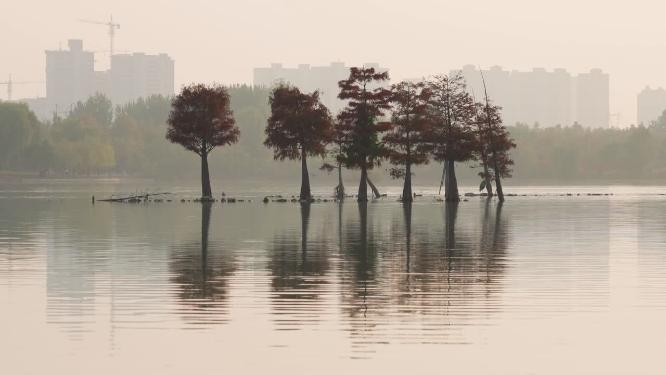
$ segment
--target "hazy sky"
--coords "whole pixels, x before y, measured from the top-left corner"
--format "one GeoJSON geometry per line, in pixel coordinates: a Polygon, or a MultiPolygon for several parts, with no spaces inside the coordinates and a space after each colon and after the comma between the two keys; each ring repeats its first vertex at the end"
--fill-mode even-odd
{"type": "MultiPolygon", "coordinates": [[[[666,3],[662,0],[607,1],[596,0],[476,0],[472,1],[416,0],[407,1],[349,0],[324,1],[314,0],[189,0],[185,1],[131,0],[96,1],[92,0],[6,0],[2,6],[2,22],[0,26],[0,82],[11,72],[16,80],[44,80],[44,49],[66,48],[66,39],[83,38],[86,50],[108,51],[107,28],[76,21],[81,18],[105,20],[112,14],[121,27],[116,36],[116,51],[166,52],[176,60],[176,86],[193,81],[232,83],[251,81],[253,67],[266,65],[272,62],[326,64],[332,61],[344,61],[349,65],[377,61],[391,70],[392,79],[410,78],[442,72],[470,63],[483,66],[500,65],[508,69],[565,68],[574,74],[597,67],[611,74],[611,112],[622,114],[622,124],[635,123],[637,93],[646,85],[666,87],[666,3]]],[[[43,85],[15,86],[15,97],[28,97],[45,94],[43,85]]],[[[98,54],[99,68],[107,68],[108,54],[98,54]]],[[[7,97],[2,85],[0,99],[7,97]]]]}

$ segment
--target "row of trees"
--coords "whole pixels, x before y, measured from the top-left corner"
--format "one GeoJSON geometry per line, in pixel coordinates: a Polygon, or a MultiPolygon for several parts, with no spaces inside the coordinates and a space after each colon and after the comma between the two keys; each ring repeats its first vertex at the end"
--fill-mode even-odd
{"type": "MultiPolygon", "coordinates": [[[[373,68],[351,68],[349,78],[340,82],[339,98],[348,104],[334,119],[328,110],[320,101],[318,93],[303,93],[297,88],[283,83],[274,88],[269,99],[271,114],[267,121],[265,146],[272,149],[276,160],[300,160],[302,172],[300,198],[304,202],[312,199],[307,161],[308,157],[332,156],[337,165],[339,180],[336,193],[339,199],[345,198],[341,173],[343,167],[360,170],[361,174],[357,197],[358,201],[368,201],[367,188],[369,184],[377,197],[379,193],[368,177],[368,171],[380,165],[387,158],[393,166],[390,171],[392,177],[404,179],[402,201],[412,202],[412,166],[428,163],[432,158],[443,164],[443,183],[447,202],[460,200],[455,170],[455,163],[476,160],[483,166],[481,189],[486,189],[489,197],[493,195],[492,184],[494,180],[499,199],[504,200],[501,179],[510,176],[512,162],[508,152],[516,146],[502,122],[499,107],[492,104],[486,95],[483,103],[475,102],[467,90],[462,75],[447,76],[443,75],[421,82],[402,82],[386,88],[382,85],[388,78],[387,72],[378,72],[373,68]]],[[[239,133],[229,106],[229,95],[223,86],[194,85],[184,88],[174,101],[168,123],[167,139],[201,156],[202,186],[203,197],[211,197],[210,179],[208,173],[208,155],[214,147],[232,144],[238,141],[239,133]]],[[[331,170],[337,167],[326,163],[323,168],[331,170]]]]}
{"type": "MultiPolygon", "coordinates": [[[[195,181],[200,172],[190,152],[163,139],[166,125],[173,98],[152,97],[114,108],[106,98],[97,96],[74,106],[70,113],[41,123],[24,104],[0,101],[0,171],[28,172],[54,176],[82,176],[117,175],[155,178],[157,184],[166,180],[195,181]]],[[[662,116],[650,127],[636,126],[620,129],[592,129],[579,125],[564,127],[543,127],[521,124],[506,127],[521,147],[510,152],[516,163],[514,183],[527,184],[640,184],[661,183],[666,177],[666,116],[662,116]]],[[[236,145],[210,155],[209,162],[212,176],[221,176],[229,181],[229,188],[242,189],[265,184],[288,186],[300,175],[298,165],[292,162],[276,163],[272,159],[273,150],[264,147],[266,123],[271,114],[269,89],[240,86],[227,87],[230,98],[230,107],[242,136],[236,145]]],[[[478,181],[477,172],[483,172],[482,163],[478,159],[456,164],[456,178],[461,185],[471,185],[478,181]]],[[[440,179],[442,172],[440,163],[410,165],[423,185],[433,185],[440,179]]],[[[387,184],[393,169],[401,166],[385,163],[368,174],[376,184],[387,184]]],[[[342,172],[327,176],[325,172],[312,167],[310,177],[320,183],[336,185],[335,177],[342,178],[342,172]]],[[[328,148],[329,155],[340,151],[339,139],[334,133],[328,148]]],[[[334,171],[338,166],[334,155],[327,160],[334,171]]],[[[345,183],[350,183],[353,173],[346,173],[345,183]]],[[[386,141],[391,132],[383,132],[386,141]]]]}
{"type": "MultiPolygon", "coordinates": [[[[45,176],[81,177],[96,176],[134,176],[164,179],[190,179],[199,173],[191,170],[191,154],[178,146],[165,141],[164,133],[173,97],[153,96],[116,107],[103,95],[95,95],[85,101],[77,103],[65,114],[54,116],[47,121],[39,121],[25,104],[13,102],[0,102],[0,171],[5,171],[38,173],[45,176]]],[[[256,176],[271,168],[270,152],[261,145],[263,138],[263,126],[268,115],[268,90],[243,86],[234,86],[226,88],[231,98],[231,108],[234,112],[244,134],[239,147],[235,147],[222,154],[215,155],[212,161],[219,169],[240,179],[246,178],[242,171],[249,170],[256,176]]]]}

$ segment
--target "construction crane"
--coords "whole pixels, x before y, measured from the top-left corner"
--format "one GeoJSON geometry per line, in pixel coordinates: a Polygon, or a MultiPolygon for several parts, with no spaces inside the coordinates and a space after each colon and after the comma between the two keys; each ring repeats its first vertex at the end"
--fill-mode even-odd
{"type": "Polygon", "coordinates": [[[83,19],[79,19],[80,23],[81,22],[92,24],[101,25],[108,27],[108,32],[110,43],[110,47],[109,51],[110,57],[110,64],[114,53],[114,48],[115,30],[120,29],[120,25],[113,22],[113,17],[111,14],[109,22],[105,22],[83,19]]]}
{"type": "Polygon", "coordinates": [[[32,84],[36,84],[43,83],[43,81],[13,81],[10,73],[8,80],[3,82],[0,82],[0,85],[6,85],[7,87],[7,97],[8,101],[12,101],[12,96],[13,86],[15,85],[32,84]]]}

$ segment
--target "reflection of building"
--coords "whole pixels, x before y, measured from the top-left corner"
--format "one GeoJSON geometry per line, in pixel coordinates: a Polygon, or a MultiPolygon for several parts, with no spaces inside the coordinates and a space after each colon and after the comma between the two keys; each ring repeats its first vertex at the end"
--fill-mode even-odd
{"type": "MultiPolygon", "coordinates": [[[[542,126],[569,125],[577,122],[587,127],[609,127],[609,76],[597,69],[574,76],[563,69],[555,69],[552,73],[539,67],[527,72],[505,70],[496,66],[482,72],[486,83],[489,96],[494,102],[503,107],[504,122],[511,125],[518,122],[530,124],[538,123],[542,126]]],[[[467,82],[470,92],[479,100],[483,98],[484,89],[480,72],[472,65],[466,65],[460,70],[451,72],[461,72],[467,82]]]]}
{"type": "MultiPolygon", "coordinates": [[[[349,77],[349,69],[343,62],[334,62],[327,66],[311,66],[307,64],[301,64],[294,68],[286,68],[281,64],[271,64],[271,66],[266,68],[255,68],[253,72],[253,85],[260,86],[270,87],[281,81],[292,84],[301,90],[307,92],[319,90],[322,102],[334,114],[340,111],[344,105],[343,101],[338,100],[337,96],[339,92],[338,82],[349,77]]],[[[378,71],[387,71],[387,69],[381,67],[375,63],[364,64],[364,67],[373,67],[378,71]]]]}
{"type": "Polygon", "coordinates": [[[647,87],[639,93],[637,99],[637,124],[642,124],[646,126],[657,120],[666,109],[666,92],[663,88],[653,89],[647,87]]]}
{"type": "Polygon", "coordinates": [[[169,96],[174,94],[174,62],[167,54],[149,55],[141,53],[117,55],[112,56],[112,63],[109,71],[94,71],[94,53],[83,50],[83,40],[68,40],[68,50],[54,50],[46,51],[46,98],[40,98],[23,100],[42,119],[49,118],[55,113],[67,113],[73,105],[79,101],[83,101],[95,93],[102,93],[111,99],[115,105],[122,105],[142,97],[153,95],[160,95],[169,96]]]}

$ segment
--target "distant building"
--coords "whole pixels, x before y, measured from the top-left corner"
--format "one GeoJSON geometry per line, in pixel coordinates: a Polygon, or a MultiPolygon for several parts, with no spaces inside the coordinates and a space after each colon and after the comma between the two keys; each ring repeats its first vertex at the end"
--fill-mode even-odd
{"type": "MultiPolygon", "coordinates": [[[[322,103],[330,110],[333,115],[337,114],[344,106],[344,102],[337,98],[339,91],[338,82],[349,77],[349,68],[343,62],[334,62],[327,66],[311,66],[307,64],[301,64],[294,68],[286,68],[282,64],[274,63],[270,67],[260,68],[255,68],[253,72],[253,85],[258,86],[271,87],[280,82],[290,83],[305,92],[311,92],[319,90],[322,103]]],[[[378,71],[388,71],[388,69],[382,67],[376,63],[367,63],[363,67],[373,67],[378,71]]]]}
{"type": "MultiPolygon", "coordinates": [[[[598,70],[573,76],[564,69],[556,69],[551,72],[539,67],[527,72],[505,70],[495,65],[488,70],[482,70],[490,100],[503,107],[503,117],[506,124],[525,123],[531,125],[537,123],[545,127],[558,125],[567,126],[576,122],[587,127],[600,127],[604,128],[609,126],[609,76],[598,70]]],[[[460,72],[465,78],[469,90],[477,100],[483,100],[484,88],[480,72],[472,65],[467,65],[450,73],[460,72]]]]}
{"type": "Polygon", "coordinates": [[[154,95],[170,96],[174,94],[174,62],[167,54],[149,55],[141,53],[117,55],[112,56],[111,68],[107,71],[96,71],[94,67],[94,53],[83,50],[83,40],[72,39],[68,41],[68,50],[52,50],[46,51],[46,98],[23,99],[40,119],[50,119],[56,113],[64,116],[78,101],[83,101],[96,93],[101,93],[105,95],[116,105],[122,105],[139,98],[154,95]]]}
{"type": "Polygon", "coordinates": [[[647,126],[657,120],[666,109],[666,91],[662,88],[652,89],[648,86],[637,95],[637,124],[642,124],[647,126]]]}
{"type": "Polygon", "coordinates": [[[609,127],[610,114],[609,99],[609,78],[608,74],[604,73],[599,69],[594,69],[587,73],[579,74],[576,79],[575,94],[575,110],[576,116],[574,120],[587,127],[601,128],[605,128],[609,127]]]}
{"type": "Polygon", "coordinates": [[[49,110],[50,108],[48,101],[45,97],[39,97],[37,98],[21,99],[17,102],[24,103],[29,107],[31,111],[35,113],[36,117],[41,120],[47,120],[52,118],[53,112],[49,110]]]}
{"type": "Polygon", "coordinates": [[[96,92],[95,84],[94,53],[83,50],[83,40],[68,40],[68,50],[46,50],[46,96],[48,104],[51,110],[61,112],[69,110],[71,105],[79,101],[84,100],[96,92]]]}
{"type": "Polygon", "coordinates": [[[133,101],[139,98],[144,98],[153,95],[157,95],[170,96],[174,94],[174,62],[167,54],[151,55],[140,53],[129,54],[114,55],[111,60],[111,68],[109,72],[110,82],[110,98],[115,104],[120,105],[133,101]]]}

